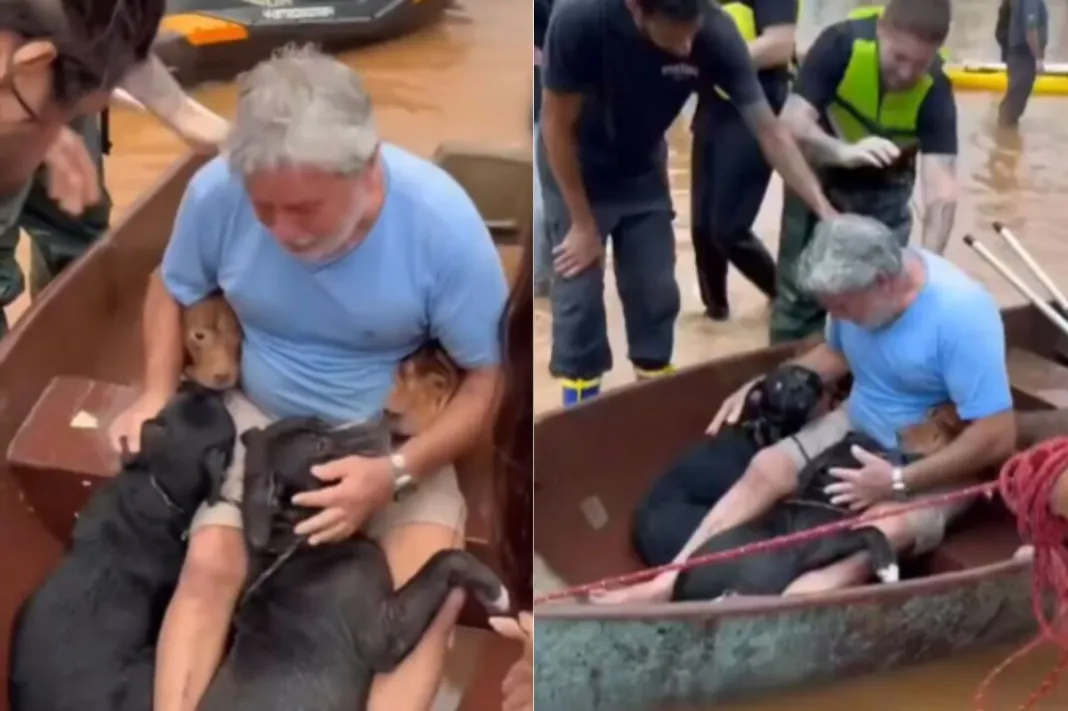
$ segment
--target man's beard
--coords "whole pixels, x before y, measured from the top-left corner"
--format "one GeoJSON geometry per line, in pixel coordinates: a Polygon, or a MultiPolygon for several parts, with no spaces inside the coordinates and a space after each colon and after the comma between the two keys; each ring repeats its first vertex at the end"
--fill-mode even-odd
{"type": "Polygon", "coordinates": [[[321,264],[331,261],[345,251],[353,240],[357,229],[365,217],[368,211],[367,199],[361,195],[357,195],[354,199],[352,208],[339,225],[335,232],[325,238],[318,240],[314,249],[294,254],[300,261],[313,265],[321,264]]]}

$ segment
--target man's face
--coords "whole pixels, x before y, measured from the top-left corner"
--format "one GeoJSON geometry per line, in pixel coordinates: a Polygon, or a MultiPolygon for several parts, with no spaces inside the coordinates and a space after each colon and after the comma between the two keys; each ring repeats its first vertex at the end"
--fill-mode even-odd
{"type": "Polygon", "coordinates": [[[0,195],[16,192],[29,181],[41,163],[61,128],[73,118],[99,112],[107,105],[108,93],[103,90],[82,98],[74,107],[60,107],[53,98],[55,50],[51,42],[43,40],[26,42],[14,36],[0,34],[0,195]]]}
{"type": "Polygon", "coordinates": [[[878,26],[878,36],[882,79],[887,90],[896,92],[908,90],[915,86],[933,62],[938,51],[938,45],[927,42],[911,34],[896,29],[881,21],[878,26]]]}
{"type": "Polygon", "coordinates": [[[246,180],[246,188],[258,218],[288,252],[304,260],[313,261],[332,256],[351,239],[360,221],[368,212],[369,200],[377,174],[369,165],[359,176],[344,176],[312,168],[290,167],[258,172],[246,180]]]}
{"type": "Polygon", "coordinates": [[[893,321],[898,316],[898,310],[887,283],[881,281],[870,288],[834,295],[824,294],[818,296],[818,301],[832,318],[853,323],[862,328],[873,331],[881,329],[893,321]]]}
{"type": "Polygon", "coordinates": [[[700,26],[700,18],[690,22],[682,22],[665,18],[656,14],[644,13],[633,0],[628,0],[628,6],[639,30],[648,40],[661,49],[680,58],[686,58],[690,56],[695,38],[700,26]]]}

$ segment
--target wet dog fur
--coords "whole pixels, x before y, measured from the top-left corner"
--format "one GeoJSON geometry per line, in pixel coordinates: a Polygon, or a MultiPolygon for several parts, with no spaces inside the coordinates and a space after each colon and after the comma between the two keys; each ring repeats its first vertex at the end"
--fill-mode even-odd
{"type": "Polygon", "coordinates": [[[187,357],[185,372],[186,377],[206,388],[224,390],[234,387],[239,381],[243,332],[236,314],[222,293],[215,293],[182,310],[182,323],[183,339],[187,357]]]}
{"type": "Polygon", "coordinates": [[[249,586],[236,614],[233,644],[198,711],[289,711],[308,707],[321,711],[358,711],[365,709],[373,675],[394,670],[420,640],[452,588],[464,588],[496,615],[509,611],[508,593],[496,575],[469,553],[458,550],[438,552],[396,592],[384,553],[377,542],[361,534],[341,542],[310,547],[294,536],[293,526],[315,512],[291,504],[293,495],[323,486],[309,471],[313,465],[351,454],[376,456],[387,450],[389,433],[383,425],[367,425],[337,430],[315,419],[289,419],[242,435],[247,449],[243,512],[250,559],[249,586]]]}
{"type": "MultiPolygon", "coordinates": [[[[676,582],[674,600],[711,600],[727,595],[779,595],[802,573],[822,568],[862,551],[869,551],[874,575],[884,583],[898,582],[900,575],[897,556],[885,534],[875,526],[866,526],[813,540],[750,555],[722,563],[699,566],[682,572],[676,582]]],[[[871,438],[859,433],[851,433],[841,442],[831,447],[810,461],[799,475],[798,493],[795,498],[777,503],[766,515],[712,537],[693,556],[709,555],[779,536],[794,534],[857,516],[846,508],[831,504],[823,489],[836,480],[828,473],[831,468],[857,468],[861,466],[852,453],[852,446],[858,446],[874,454],[890,458],[894,456],[871,438]]],[[[899,433],[900,446],[905,453],[901,464],[932,454],[950,443],[965,428],[952,405],[944,405],[931,409],[926,421],[899,433]]]]}
{"type": "Polygon", "coordinates": [[[186,383],[157,417],[143,424],[141,450],[137,455],[127,456],[120,472],[93,495],[76,520],[70,549],[36,592],[22,605],[14,626],[9,674],[9,696],[11,711],[148,711],[152,710],[155,646],[164,613],[175,588],[186,551],[184,537],[196,508],[221,481],[232,455],[236,429],[220,395],[186,383]]]}

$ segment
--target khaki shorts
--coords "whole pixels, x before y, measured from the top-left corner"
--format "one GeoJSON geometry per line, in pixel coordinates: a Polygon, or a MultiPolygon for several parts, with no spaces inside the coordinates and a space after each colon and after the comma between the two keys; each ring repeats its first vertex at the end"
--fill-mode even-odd
{"type": "MultiPolygon", "coordinates": [[[[796,435],[781,441],[774,446],[791,458],[799,471],[812,459],[843,439],[854,429],[845,407],[840,407],[809,424],[796,435]]],[[[948,524],[964,513],[971,504],[972,500],[964,500],[920,509],[902,514],[914,538],[914,546],[908,551],[912,555],[918,555],[932,551],[943,541],[948,524]]],[[[954,490],[959,487],[941,487],[927,491],[925,495],[940,495],[954,490]]],[[[921,495],[915,495],[911,499],[923,498],[921,495]]]]}
{"type": "MultiPolygon", "coordinates": [[[[420,480],[416,488],[400,502],[393,502],[372,516],[364,530],[373,537],[379,538],[395,527],[416,523],[441,525],[462,534],[466,521],[466,506],[458,484],[455,469],[450,466],[430,477],[420,480]]],[[[210,505],[203,503],[194,516],[190,530],[191,535],[204,526],[224,526],[239,529],[243,528],[240,504],[243,494],[245,449],[239,438],[235,445],[233,460],[222,488],[222,495],[226,500],[210,505]]],[[[240,392],[232,391],[227,396],[227,406],[233,418],[239,434],[251,428],[269,424],[271,420],[240,392]]]]}

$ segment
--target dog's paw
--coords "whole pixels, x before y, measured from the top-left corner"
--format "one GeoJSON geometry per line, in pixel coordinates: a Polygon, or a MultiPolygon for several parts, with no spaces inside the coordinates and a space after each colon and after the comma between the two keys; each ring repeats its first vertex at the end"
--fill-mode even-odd
{"type": "Polygon", "coordinates": [[[1033,545],[1022,545],[1013,553],[1012,560],[1031,562],[1034,558],[1035,550],[1033,545]]]}
{"type": "Polygon", "coordinates": [[[900,581],[900,571],[899,566],[895,563],[893,563],[877,570],[876,573],[882,583],[896,583],[900,581]]]}

